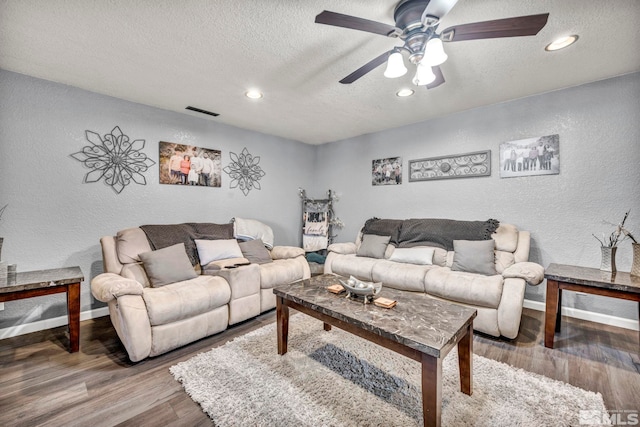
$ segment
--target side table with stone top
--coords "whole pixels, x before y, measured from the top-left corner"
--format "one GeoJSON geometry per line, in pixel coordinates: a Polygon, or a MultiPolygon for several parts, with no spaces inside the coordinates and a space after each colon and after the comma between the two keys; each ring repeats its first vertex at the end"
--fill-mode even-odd
{"type": "Polygon", "coordinates": [[[79,352],[80,324],[80,285],[84,278],[80,267],[70,267],[35,271],[19,272],[14,276],[0,278],[0,302],[10,301],[66,292],[67,296],[68,324],[69,330],[70,352],[79,352]]]}
{"type": "Polygon", "coordinates": [[[545,271],[545,277],[547,281],[547,289],[545,315],[545,330],[544,345],[548,348],[554,348],[554,336],[556,332],[560,332],[562,300],[562,291],[567,290],[623,299],[638,302],[640,316],[640,277],[631,275],[627,272],[608,272],[593,268],[552,263],[545,271]]]}

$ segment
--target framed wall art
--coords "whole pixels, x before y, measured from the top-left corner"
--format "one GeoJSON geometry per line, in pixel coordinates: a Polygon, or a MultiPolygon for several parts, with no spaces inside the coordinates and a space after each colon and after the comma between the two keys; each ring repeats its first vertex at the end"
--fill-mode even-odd
{"type": "Polygon", "coordinates": [[[491,150],[482,151],[455,155],[428,158],[413,160],[409,160],[409,182],[457,178],[462,178],[486,176],[491,176],[491,150]]]}
{"type": "Polygon", "coordinates": [[[390,158],[372,160],[372,186],[389,185],[397,185],[402,184],[402,157],[394,157],[390,158]]]}
{"type": "Polygon", "coordinates": [[[559,134],[551,135],[512,141],[500,144],[500,174],[501,178],[505,178],[536,175],[544,175],[559,174],[560,163],[559,134]]]}
{"type": "Polygon", "coordinates": [[[160,169],[160,183],[164,184],[198,186],[211,187],[221,187],[221,151],[188,145],[170,142],[160,141],[159,145],[160,159],[159,165],[160,169]]]}

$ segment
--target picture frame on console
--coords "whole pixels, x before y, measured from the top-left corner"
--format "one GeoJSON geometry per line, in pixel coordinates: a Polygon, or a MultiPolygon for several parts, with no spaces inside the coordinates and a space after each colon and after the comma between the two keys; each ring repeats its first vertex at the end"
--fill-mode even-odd
{"type": "Polygon", "coordinates": [[[560,157],[559,134],[549,135],[505,142],[500,144],[500,178],[506,178],[528,176],[550,175],[559,174],[560,168],[560,157]]]}
{"type": "Polygon", "coordinates": [[[221,187],[221,175],[222,171],[221,160],[221,151],[212,149],[177,143],[159,141],[159,178],[161,184],[213,187],[221,187]]]}
{"type": "Polygon", "coordinates": [[[398,185],[402,184],[402,157],[389,157],[391,158],[378,159],[372,161],[372,186],[393,185],[398,185]]]}

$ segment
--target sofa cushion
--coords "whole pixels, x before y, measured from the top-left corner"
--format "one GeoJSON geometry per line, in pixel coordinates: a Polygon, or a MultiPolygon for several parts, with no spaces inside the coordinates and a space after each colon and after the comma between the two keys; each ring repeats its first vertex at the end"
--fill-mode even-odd
{"type": "Polygon", "coordinates": [[[291,283],[298,280],[302,280],[303,276],[304,276],[303,265],[298,259],[277,259],[270,263],[260,265],[260,285],[262,289],[268,289],[277,286],[291,283]]]}
{"type": "Polygon", "coordinates": [[[482,307],[497,308],[501,300],[504,278],[500,275],[486,276],[470,273],[453,271],[446,267],[428,269],[426,274],[425,283],[425,291],[429,294],[449,300],[465,303],[482,307]]]}
{"type": "Polygon", "coordinates": [[[358,257],[354,254],[349,255],[344,255],[336,257],[331,264],[331,269],[333,273],[347,277],[352,275],[361,280],[373,281],[372,274],[372,270],[375,264],[381,260],[374,258],[362,257],[358,257]]]}
{"type": "Polygon", "coordinates": [[[184,244],[181,243],[157,250],[139,254],[150,282],[153,287],[159,287],[165,285],[198,277],[186,253],[184,244]]]}
{"type": "Polygon", "coordinates": [[[434,248],[424,247],[414,247],[410,248],[395,248],[388,260],[403,263],[423,265],[432,265],[434,253],[434,248]]]}
{"type": "Polygon", "coordinates": [[[253,263],[260,264],[264,264],[272,262],[271,256],[264,243],[261,239],[258,239],[239,243],[239,246],[242,252],[243,256],[253,263]]]}
{"type": "Polygon", "coordinates": [[[377,282],[382,282],[383,286],[387,286],[391,288],[408,291],[421,292],[425,292],[424,283],[426,274],[429,269],[438,267],[430,265],[419,265],[395,262],[388,260],[380,260],[373,265],[372,272],[372,281],[377,282]]]}
{"type": "Polygon", "coordinates": [[[228,283],[221,277],[203,275],[189,280],[171,284],[158,288],[144,288],[142,296],[148,312],[150,322],[152,326],[161,325],[189,318],[207,312],[224,305],[230,301],[231,291],[228,283]]]}
{"type": "Polygon", "coordinates": [[[518,243],[518,232],[517,228],[513,225],[509,224],[501,224],[493,234],[492,238],[495,242],[495,246],[496,250],[508,252],[513,252],[516,250],[518,243]]]}
{"type": "Polygon", "coordinates": [[[451,269],[455,271],[460,271],[488,275],[496,275],[495,264],[495,255],[494,250],[495,244],[493,240],[480,240],[476,241],[462,240],[454,240],[454,254],[453,263],[451,269]]]}
{"type": "Polygon", "coordinates": [[[239,258],[244,256],[236,239],[227,239],[205,240],[196,239],[195,242],[201,265],[206,265],[213,261],[232,258],[239,258]]]}
{"type": "Polygon", "coordinates": [[[380,258],[384,258],[385,252],[389,243],[390,236],[382,236],[371,234],[363,234],[362,242],[356,253],[357,256],[362,257],[380,258]]]}
{"type": "Polygon", "coordinates": [[[142,284],[144,288],[151,286],[151,284],[147,275],[141,262],[136,263],[125,264],[122,269],[120,273],[121,276],[126,278],[135,280],[142,284]]]}
{"type": "Polygon", "coordinates": [[[117,232],[116,237],[116,249],[119,262],[124,264],[140,262],[141,260],[138,254],[151,251],[152,249],[144,231],[138,227],[122,230],[117,232]]]}

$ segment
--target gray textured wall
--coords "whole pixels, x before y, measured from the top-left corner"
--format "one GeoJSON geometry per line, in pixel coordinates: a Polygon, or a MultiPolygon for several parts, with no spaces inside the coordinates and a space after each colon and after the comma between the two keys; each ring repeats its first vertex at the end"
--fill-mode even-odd
{"type": "MultiPolygon", "coordinates": [[[[318,164],[326,166],[318,169],[318,181],[334,189],[342,198],[336,207],[336,214],[347,223],[336,241],[352,241],[367,218],[374,216],[384,218],[439,217],[474,220],[492,218],[513,224],[532,233],[531,260],[546,266],[551,262],[600,267],[600,246],[590,233],[612,232],[612,227],[602,223],[603,219],[618,223],[626,210],[631,209],[628,226],[640,234],[640,73],[612,79],[468,111],[412,125],[324,145],[318,148],[318,164]],[[551,134],[560,134],[560,175],[538,176],[501,179],[499,171],[499,145],[503,142],[551,134]],[[478,151],[492,149],[492,175],[484,177],[408,183],[408,160],[478,151]],[[371,165],[372,159],[402,156],[404,184],[398,186],[371,186],[371,165]]],[[[568,293],[562,302],[569,306],[634,319],[638,317],[637,303],[568,293]]],[[[619,247],[617,258],[619,271],[629,271],[631,262],[631,244],[626,242],[619,247]]],[[[528,287],[526,298],[544,302],[544,286],[528,287]]]]}
{"type": "MultiPolygon", "coordinates": [[[[315,147],[293,141],[219,124],[213,121],[153,108],[6,71],[0,71],[0,205],[10,204],[0,222],[0,236],[4,237],[3,260],[16,264],[21,271],[79,265],[88,279],[83,283],[81,298],[83,311],[103,304],[93,300],[89,288],[89,279],[103,270],[99,238],[124,228],[146,224],[193,222],[227,222],[234,216],[259,219],[273,227],[277,244],[298,244],[301,209],[297,188],[309,186],[315,155],[315,147]],[[266,174],[261,181],[262,190],[252,190],[246,198],[238,189],[229,189],[230,178],[223,172],[222,188],[183,187],[159,184],[159,144],[162,140],[222,150],[222,166],[230,162],[230,152],[239,153],[245,146],[252,155],[261,155],[260,165],[266,174]],[[146,139],[143,151],[157,163],[146,173],[147,185],[130,184],[119,195],[103,183],[85,184],[82,179],[89,170],[69,155],[90,144],[85,139],[86,129],[105,135],[117,125],[132,139],[146,139]]],[[[5,311],[0,311],[0,329],[65,314],[66,309],[63,295],[5,303],[5,311]]]]}
{"type": "MultiPolygon", "coordinates": [[[[632,209],[628,225],[640,234],[640,146],[640,73],[465,112],[400,128],[316,147],[223,125],[211,121],[152,108],[5,71],[0,71],[0,205],[10,204],[0,224],[0,236],[4,237],[3,259],[16,264],[21,271],[79,264],[88,279],[101,272],[100,236],[112,234],[122,228],[149,223],[173,223],[189,221],[225,222],[234,216],[259,218],[274,228],[277,244],[299,244],[300,204],[296,188],[305,187],[310,197],[322,198],[330,187],[341,197],[334,210],[347,223],[336,241],[351,241],[368,217],[445,217],[459,219],[496,218],[533,232],[531,260],[547,265],[552,262],[599,266],[599,247],[592,234],[611,230],[602,220],[619,221],[626,209],[632,209]],[[146,174],[148,186],[130,184],[119,196],[102,183],[83,184],[86,169],[69,155],[88,145],[83,132],[88,129],[104,135],[117,125],[132,139],[146,139],[145,153],[158,162],[158,141],[165,140],[223,150],[223,165],[230,163],[229,151],[240,152],[245,145],[253,155],[261,155],[261,166],[267,173],[261,182],[262,190],[245,195],[229,188],[229,179],[224,173],[222,189],[188,188],[158,184],[157,164],[146,174]],[[498,167],[500,142],[556,133],[560,135],[561,175],[500,179],[498,167]],[[491,177],[408,183],[407,160],[474,151],[492,149],[493,170],[491,177]],[[401,186],[371,187],[371,160],[392,156],[403,157],[404,181],[401,186]]],[[[0,315],[0,329],[65,314],[62,295],[7,303],[0,315]]],[[[575,297],[569,293],[565,305],[628,318],[637,318],[636,303],[586,296],[575,297]]],[[[620,270],[629,270],[632,250],[627,242],[620,247],[617,260],[620,270]]],[[[82,311],[102,305],[91,298],[87,279],[82,288],[82,311]]],[[[527,289],[528,299],[544,301],[543,287],[527,289]]]]}

